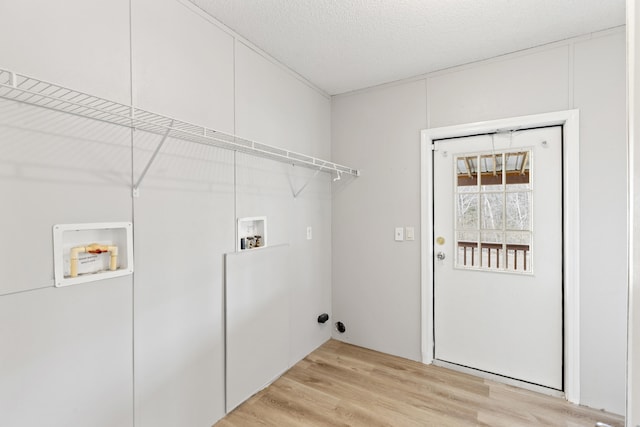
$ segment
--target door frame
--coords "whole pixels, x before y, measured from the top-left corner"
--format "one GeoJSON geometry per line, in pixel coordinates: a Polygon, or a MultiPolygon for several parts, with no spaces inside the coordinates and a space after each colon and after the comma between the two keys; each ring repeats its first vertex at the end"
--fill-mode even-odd
{"type": "Polygon", "coordinates": [[[562,175],[563,183],[563,278],[564,368],[564,393],[567,400],[573,403],[580,404],[580,308],[579,279],[580,242],[579,235],[579,109],[562,111],[429,129],[421,130],[421,340],[422,362],[430,365],[434,360],[434,301],[433,288],[434,282],[433,259],[434,254],[433,217],[434,202],[433,197],[433,140],[458,137],[538,127],[563,125],[562,175]]]}

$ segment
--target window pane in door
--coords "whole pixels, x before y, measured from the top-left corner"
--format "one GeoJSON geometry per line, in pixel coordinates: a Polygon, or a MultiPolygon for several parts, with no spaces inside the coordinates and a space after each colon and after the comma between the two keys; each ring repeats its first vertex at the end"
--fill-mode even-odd
{"type": "Polygon", "coordinates": [[[503,154],[496,153],[494,154],[480,156],[480,181],[481,191],[485,192],[496,191],[502,191],[503,187],[503,161],[504,157],[503,154]]]}
{"type": "Polygon", "coordinates": [[[532,151],[506,151],[472,154],[465,154],[455,158],[455,186],[456,268],[472,268],[527,273],[532,271],[531,239],[531,218],[532,202],[531,171],[532,151]]]}
{"type": "Polygon", "coordinates": [[[530,230],[530,220],[531,192],[518,192],[514,193],[506,193],[506,217],[507,221],[506,228],[509,230],[530,230]]]}
{"type": "Polygon", "coordinates": [[[464,193],[457,195],[457,204],[456,208],[457,218],[457,228],[461,230],[478,230],[478,201],[479,197],[478,194],[464,193]]]}
{"type": "Polygon", "coordinates": [[[481,196],[482,203],[481,210],[481,229],[502,230],[503,228],[503,217],[504,197],[504,193],[482,193],[481,196]]]}
{"type": "Polygon", "coordinates": [[[456,157],[456,185],[458,193],[473,192],[477,192],[477,187],[478,183],[477,174],[478,157],[474,155],[468,156],[456,157]]]}

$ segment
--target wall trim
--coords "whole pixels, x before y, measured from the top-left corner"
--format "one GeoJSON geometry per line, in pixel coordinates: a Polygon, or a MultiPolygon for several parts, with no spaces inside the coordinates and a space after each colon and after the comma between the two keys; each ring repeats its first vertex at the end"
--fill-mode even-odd
{"type": "Polygon", "coordinates": [[[576,404],[580,404],[580,295],[579,288],[580,244],[579,233],[580,229],[579,200],[579,109],[562,111],[422,130],[421,137],[421,339],[422,363],[431,364],[434,360],[433,301],[433,186],[432,163],[433,156],[432,145],[434,140],[443,138],[458,137],[507,130],[556,125],[563,125],[563,189],[564,269],[563,273],[564,289],[564,376],[565,399],[576,404]]]}

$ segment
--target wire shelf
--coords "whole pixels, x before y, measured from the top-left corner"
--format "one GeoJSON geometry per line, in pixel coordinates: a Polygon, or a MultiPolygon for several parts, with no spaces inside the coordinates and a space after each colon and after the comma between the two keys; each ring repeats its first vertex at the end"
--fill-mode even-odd
{"type": "MultiPolygon", "coordinates": [[[[163,136],[163,141],[168,137],[245,153],[323,172],[360,176],[360,172],[356,169],[303,154],[246,139],[130,106],[16,73],[8,70],[0,69],[0,98],[6,99],[81,117],[144,131],[163,136]]],[[[144,177],[144,173],[133,188],[138,187],[144,177]]],[[[154,156],[145,170],[149,167],[155,157],[154,156]]],[[[161,147],[162,142],[156,151],[161,147]]]]}

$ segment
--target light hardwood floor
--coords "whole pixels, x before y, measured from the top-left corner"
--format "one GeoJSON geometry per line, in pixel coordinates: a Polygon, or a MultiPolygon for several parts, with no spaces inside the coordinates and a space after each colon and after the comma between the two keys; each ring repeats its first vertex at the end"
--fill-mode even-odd
{"type": "Polygon", "coordinates": [[[594,426],[597,421],[620,427],[624,425],[623,418],[600,411],[570,404],[564,400],[547,396],[434,366],[430,366],[339,342],[330,340],[292,368],[267,388],[256,394],[217,423],[216,427],[285,426],[477,426],[594,426]]]}

